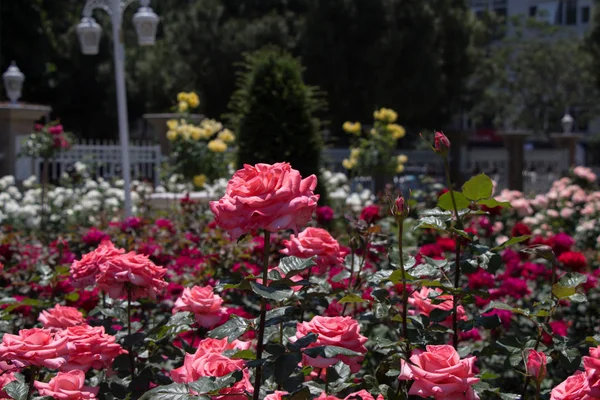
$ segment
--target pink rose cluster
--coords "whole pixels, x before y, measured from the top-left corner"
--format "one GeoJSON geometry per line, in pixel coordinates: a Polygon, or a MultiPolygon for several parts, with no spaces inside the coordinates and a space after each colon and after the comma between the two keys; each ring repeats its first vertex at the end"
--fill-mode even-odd
{"type": "Polygon", "coordinates": [[[308,346],[310,348],[324,346],[338,346],[361,354],[354,356],[339,355],[331,358],[326,358],[321,356],[313,357],[303,354],[303,364],[319,368],[325,368],[333,365],[340,361],[348,365],[352,373],[356,373],[360,370],[361,364],[367,351],[364,345],[367,341],[366,337],[360,334],[360,327],[357,321],[349,317],[330,317],[316,316],[310,321],[297,324],[296,336],[290,339],[294,341],[312,333],[316,334],[318,337],[316,341],[308,346]]]}
{"type": "Polygon", "coordinates": [[[298,171],[291,168],[290,163],[277,163],[272,165],[266,164],[246,165],[235,173],[228,184],[225,195],[218,201],[210,201],[210,209],[214,213],[216,223],[222,228],[228,231],[233,239],[237,239],[242,235],[256,229],[264,229],[270,232],[291,229],[297,231],[309,222],[316,207],[319,196],[313,192],[316,187],[317,179],[315,174],[303,179],[298,171]]]}
{"type": "MultiPolygon", "coordinates": [[[[414,310],[408,310],[412,315],[417,314],[422,314],[428,317],[433,310],[437,309],[445,311],[452,311],[453,307],[453,295],[442,294],[441,290],[437,288],[432,288],[422,287],[420,291],[414,291],[408,299],[409,304],[414,307],[414,310]]],[[[459,320],[468,320],[463,306],[457,306],[457,314],[459,320]]],[[[446,320],[441,323],[443,326],[451,326],[451,315],[446,320]]]]}
{"type": "Polygon", "coordinates": [[[253,391],[248,370],[245,368],[244,361],[240,359],[235,360],[223,355],[223,352],[230,350],[246,350],[250,348],[251,343],[237,340],[229,343],[227,339],[215,339],[207,338],[200,342],[196,351],[194,354],[186,354],[184,360],[184,364],[180,367],[171,371],[171,376],[173,381],[181,383],[186,382],[192,382],[202,377],[222,377],[238,370],[243,370],[243,378],[232,387],[222,389],[217,397],[212,398],[216,400],[247,400],[246,393],[252,393],[253,391]]]}
{"type": "Polygon", "coordinates": [[[118,249],[109,241],[103,241],[95,250],[84,255],[81,260],[72,262],[71,273],[74,286],[83,287],[96,283],[99,289],[105,291],[112,299],[118,299],[131,292],[132,299],[150,297],[154,299],[167,287],[164,277],[166,273],[166,269],[155,265],[146,255],[137,254],[133,252],[125,253],[124,249],[118,249]]]}
{"type": "Polygon", "coordinates": [[[432,397],[437,400],[475,400],[480,398],[471,386],[480,380],[475,377],[474,364],[476,357],[468,357],[463,360],[451,345],[427,345],[425,351],[415,351],[410,358],[410,362],[401,361],[401,371],[398,380],[414,380],[408,394],[426,398],[432,397]]]}
{"type": "Polygon", "coordinates": [[[176,301],[173,310],[173,314],[182,311],[188,311],[194,313],[196,321],[202,328],[212,328],[219,324],[223,318],[227,313],[227,309],[222,306],[223,301],[221,297],[213,292],[213,288],[210,286],[203,287],[195,286],[191,288],[185,288],[181,296],[176,301]]]}
{"type": "Polygon", "coordinates": [[[332,237],[325,229],[309,227],[297,235],[291,235],[290,239],[282,241],[285,249],[281,250],[281,254],[303,258],[309,258],[316,257],[315,261],[320,274],[325,273],[330,267],[334,267],[343,264],[345,253],[341,248],[337,240],[332,237]]]}

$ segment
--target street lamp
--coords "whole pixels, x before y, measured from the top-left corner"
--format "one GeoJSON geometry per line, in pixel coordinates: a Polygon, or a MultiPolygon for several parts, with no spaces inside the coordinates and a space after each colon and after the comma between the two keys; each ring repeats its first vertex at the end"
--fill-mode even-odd
{"type": "MultiPolygon", "coordinates": [[[[119,137],[121,150],[122,168],[124,184],[125,206],[125,216],[131,216],[132,206],[130,189],[131,177],[129,154],[129,139],[126,96],[124,73],[124,38],[122,34],[122,20],[124,9],[135,0],[87,0],[83,10],[83,18],[76,28],[83,54],[90,55],[98,54],[98,47],[102,32],[101,28],[92,17],[93,10],[100,8],[106,11],[111,17],[113,40],[113,47],[118,111],[119,137]]],[[[133,20],[136,29],[139,45],[154,45],[159,18],[149,6],[150,0],[139,0],[141,5],[133,20]]]]}
{"type": "Polygon", "coordinates": [[[574,120],[572,116],[567,112],[562,118],[561,120],[561,124],[563,129],[563,133],[566,135],[570,134],[572,131],[574,120]]]}
{"type": "Polygon", "coordinates": [[[3,80],[7,96],[10,100],[12,104],[16,104],[22,93],[22,89],[23,83],[25,78],[23,73],[19,69],[14,61],[12,61],[9,67],[3,74],[3,80]]]}

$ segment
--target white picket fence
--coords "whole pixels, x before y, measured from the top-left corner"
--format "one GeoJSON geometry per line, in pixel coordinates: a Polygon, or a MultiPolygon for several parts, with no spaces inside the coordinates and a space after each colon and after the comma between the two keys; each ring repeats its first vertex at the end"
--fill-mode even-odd
{"type": "MultiPolygon", "coordinates": [[[[66,151],[61,152],[49,162],[49,181],[56,181],[61,177],[62,173],[70,171],[76,162],[84,163],[88,168],[88,172],[94,177],[101,177],[107,179],[121,177],[121,149],[118,142],[102,140],[81,140],[66,151]]],[[[161,153],[160,146],[149,143],[139,142],[133,142],[129,147],[132,179],[143,180],[152,182],[156,185],[160,184],[160,173],[161,153]]],[[[16,178],[21,181],[32,175],[41,176],[43,160],[21,157],[18,162],[16,178]]],[[[19,154],[21,144],[17,142],[17,154],[19,154]]]]}

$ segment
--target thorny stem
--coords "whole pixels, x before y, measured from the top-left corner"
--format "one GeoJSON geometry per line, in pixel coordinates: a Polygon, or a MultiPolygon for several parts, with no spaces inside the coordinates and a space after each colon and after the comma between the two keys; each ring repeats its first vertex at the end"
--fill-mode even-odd
{"type": "MultiPolygon", "coordinates": [[[[260,360],[262,357],[265,326],[266,314],[266,300],[263,296],[261,299],[261,305],[259,327],[256,359],[260,360]]],[[[270,232],[265,229],[264,236],[264,248],[263,271],[262,284],[267,287],[268,275],[269,258],[270,246],[270,232]]],[[[262,378],[262,365],[260,364],[256,367],[253,400],[259,400],[260,389],[262,378]]]]}
{"type": "MultiPolygon", "coordinates": [[[[456,229],[462,229],[462,222],[459,215],[457,205],[454,194],[453,187],[450,177],[450,170],[447,156],[444,156],[444,160],[445,172],[448,190],[449,190],[456,222],[456,229]]],[[[458,318],[457,311],[459,306],[460,298],[458,294],[453,294],[452,318],[453,340],[452,342],[455,349],[458,349],[458,341],[459,337],[458,328],[458,318]]],[[[455,267],[454,288],[458,288],[460,283],[461,268],[460,267],[460,252],[461,248],[460,241],[460,236],[455,235],[456,246],[455,251],[455,267]]]]}
{"type": "MultiPolygon", "coordinates": [[[[398,238],[399,256],[400,268],[402,275],[403,294],[402,295],[402,324],[403,336],[405,343],[405,347],[404,356],[406,360],[409,360],[411,355],[411,347],[408,335],[408,323],[407,319],[408,309],[408,291],[406,283],[406,274],[403,257],[403,231],[404,217],[400,216],[398,219],[398,238]]],[[[404,381],[399,381],[398,386],[397,398],[401,391],[405,392],[406,382],[404,381]]]]}
{"type": "MultiPolygon", "coordinates": [[[[127,306],[128,320],[127,318],[128,330],[128,336],[131,336],[132,332],[131,327],[131,319],[132,297],[132,285],[128,283],[127,285],[127,298],[128,302],[127,306]]],[[[135,357],[132,349],[130,346],[129,351],[131,372],[132,380],[133,381],[135,377],[135,357]]]]}

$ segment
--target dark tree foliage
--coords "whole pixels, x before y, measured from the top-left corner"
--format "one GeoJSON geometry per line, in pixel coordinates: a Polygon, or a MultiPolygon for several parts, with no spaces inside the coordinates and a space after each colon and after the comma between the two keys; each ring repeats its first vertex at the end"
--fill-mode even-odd
{"type": "Polygon", "coordinates": [[[267,48],[246,55],[238,80],[238,88],[232,98],[230,120],[235,130],[238,144],[238,165],[287,161],[304,176],[319,173],[320,157],[322,145],[319,133],[319,123],[315,115],[323,105],[315,88],[305,85],[302,78],[302,68],[300,62],[289,54],[274,48],[267,48]]]}

